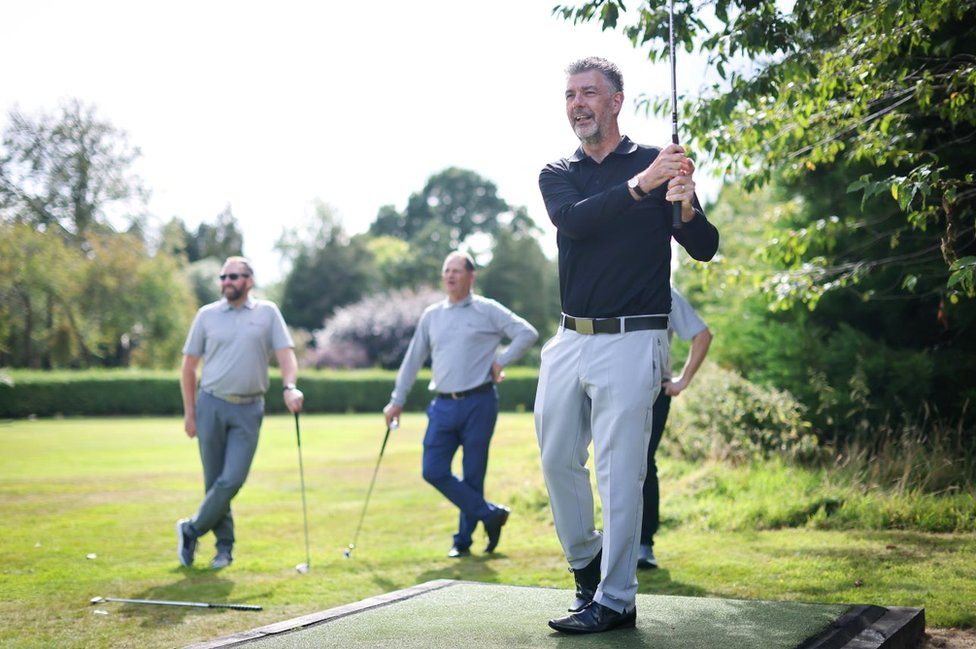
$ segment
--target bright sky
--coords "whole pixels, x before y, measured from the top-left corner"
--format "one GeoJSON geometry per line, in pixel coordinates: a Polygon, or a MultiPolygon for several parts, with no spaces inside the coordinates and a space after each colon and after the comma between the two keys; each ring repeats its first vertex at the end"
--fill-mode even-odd
{"type": "MultiPolygon", "coordinates": [[[[670,77],[666,63],[652,65],[618,32],[601,33],[595,25],[576,26],[550,16],[555,0],[497,0],[488,3],[453,0],[264,3],[178,0],[166,3],[98,0],[42,0],[5,3],[0,29],[0,108],[3,126],[14,105],[24,112],[53,111],[63,99],[75,97],[97,106],[101,116],[125,131],[143,153],[138,170],[153,192],[149,208],[157,225],[177,214],[193,228],[202,220],[211,221],[229,203],[245,235],[245,249],[266,281],[279,278],[285,269],[272,247],[283,227],[301,222],[317,198],[336,207],[348,232],[364,232],[382,204],[403,208],[410,193],[420,190],[429,176],[449,166],[468,167],[497,184],[501,198],[525,207],[546,230],[545,247],[552,254],[555,239],[537,188],[538,172],[545,163],[571,153],[578,144],[563,113],[564,68],[571,60],[593,54],[613,59],[623,70],[627,100],[621,122],[623,132],[642,143],[661,144],[670,141],[670,122],[635,115],[632,101],[641,93],[668,94],[670,77]]],[[[702,83],[702,64],[679,52],[679,94],[702,83]]],[[[699,177],[701,193],[714,196],[718,181],[699,177]]]]}

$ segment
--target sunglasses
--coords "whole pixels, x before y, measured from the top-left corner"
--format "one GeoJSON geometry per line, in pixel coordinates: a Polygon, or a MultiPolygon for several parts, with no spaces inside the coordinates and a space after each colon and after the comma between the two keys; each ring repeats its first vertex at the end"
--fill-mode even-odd
{"type": "Polygon", "coordinates": [[[248,278],[252,275],[245,273],[241,274],[235,273],[220,274],[218,278],[222,281],[227,280],[236,281],[240,278],[248,278]]]}

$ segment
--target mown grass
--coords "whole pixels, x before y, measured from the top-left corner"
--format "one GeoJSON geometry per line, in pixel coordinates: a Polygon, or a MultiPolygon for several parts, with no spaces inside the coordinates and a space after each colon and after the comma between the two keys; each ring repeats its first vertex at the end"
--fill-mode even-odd
{"type": "MultiPolygon", "coordinates": [[[[456,519],[454,509],[419,477],[423,415],[409,413],[389,443],[359,543],[350,561],[341,556],[352,537],[384,430],[379,415],[304,416],[303,439],[312,549],[312,572],[300,576],[293,567],[305,558],[293,419],[285,416],[268,416],[250,479],[235,502],[238,540],[235,565],[219,573],[177,566],[173,522],[195,508],[202,491],[196,444],[184,438],[179,418],[99,418],[21,421],[0,425],[0,645],[16,647],[177,646],[292,617],[441,577],[568,589],[571,582],[551,524],[530,414],[502,414],[494,442],[487,487],[490,497],[514,506],[498,554],[457,561],[445,558],[456,519]],[[94,596],[260,603],[266,610],[257,613],[108,604],[92,608],[87,601],[94,596]]],[[[665,524],[655,547],[663,569],[641,575],[641,592],[724,597],[925,606],[930,626],[976,626],[976,541],[972,534],[882,529],[891,525],[912,528],[927,515],[972,521],[972,494],[920,497],[860,489],[827,470],[807,470],[771,463],[735,467],[662,461],[665,524]]],[[[201,566],[210,561],[212,540],[204,538],[198,556],[201,566]]]]}

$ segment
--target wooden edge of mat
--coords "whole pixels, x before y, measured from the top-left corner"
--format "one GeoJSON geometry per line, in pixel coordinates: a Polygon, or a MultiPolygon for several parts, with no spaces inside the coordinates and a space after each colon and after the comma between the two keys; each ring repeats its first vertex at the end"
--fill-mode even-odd
{"type": "Polygon", "coordinates": [[[426,582],[410,587],[375,596],[349,604],[344,605],[226,636],[212,640],[186,646],[185,649],[213,649],[221,647],[228,647],[330,621],[364,611],[398,602],[429,592],[460,583],[449,579],[440,579],[426,582]]]}
{"type": "Polygon", "coordinates": [[[858,605],[852,607],[823,631],[802,643],[796,649],[915,649],[919,644],[924,634],[924,609],[901,607],[892,607],[888,608],[871,605],[858,605]]]}

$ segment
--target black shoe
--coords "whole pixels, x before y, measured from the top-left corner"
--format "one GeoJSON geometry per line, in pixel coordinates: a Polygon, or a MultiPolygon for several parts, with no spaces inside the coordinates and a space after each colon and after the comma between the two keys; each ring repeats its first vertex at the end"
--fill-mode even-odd
{"type": "Polygon", "coordinates": [[[496,548],[499,542],[502,528],[507,521],[510,513],[510,508],[503,506],[498,506],[495,512],[488,518],[483,521],[483,524],[488,537],[488,543],[485,550],[486,553],[492,553],[496,548]]]}
{"type": "Polygon", "coordinates": [[[639,550],[637,565],[638,569],[654,569],[658,568],[658,564],[654,555],[653,552],[652,546],[643,544],[641,544],[639,550]]]}
{"type": "Polygon", "coordinates": [[[565,633],[576,634],[598,633],[620,628],[631,628],[636,626],[636,607],[622,613],[615,611],[596,602],[592,602],[581,611],[562,618],[550,620],[547,624],[554,630],[565,633]]]}
{"type": "Polygon", "coordinates": [[[452,546],[447,555],[450,558],[461,558],[470,556],[470,552],[469,548],[460,548],[456,545],[452,546]]]}
{"type": "Polygon", "coordinates": [[[581,611],[592,602],[601,579],[602,548],[590,563],[583,568],[574,570],[570,569],[573,573],[576,586],[575,599],[567,611],[574,613],[581,611]]]}

